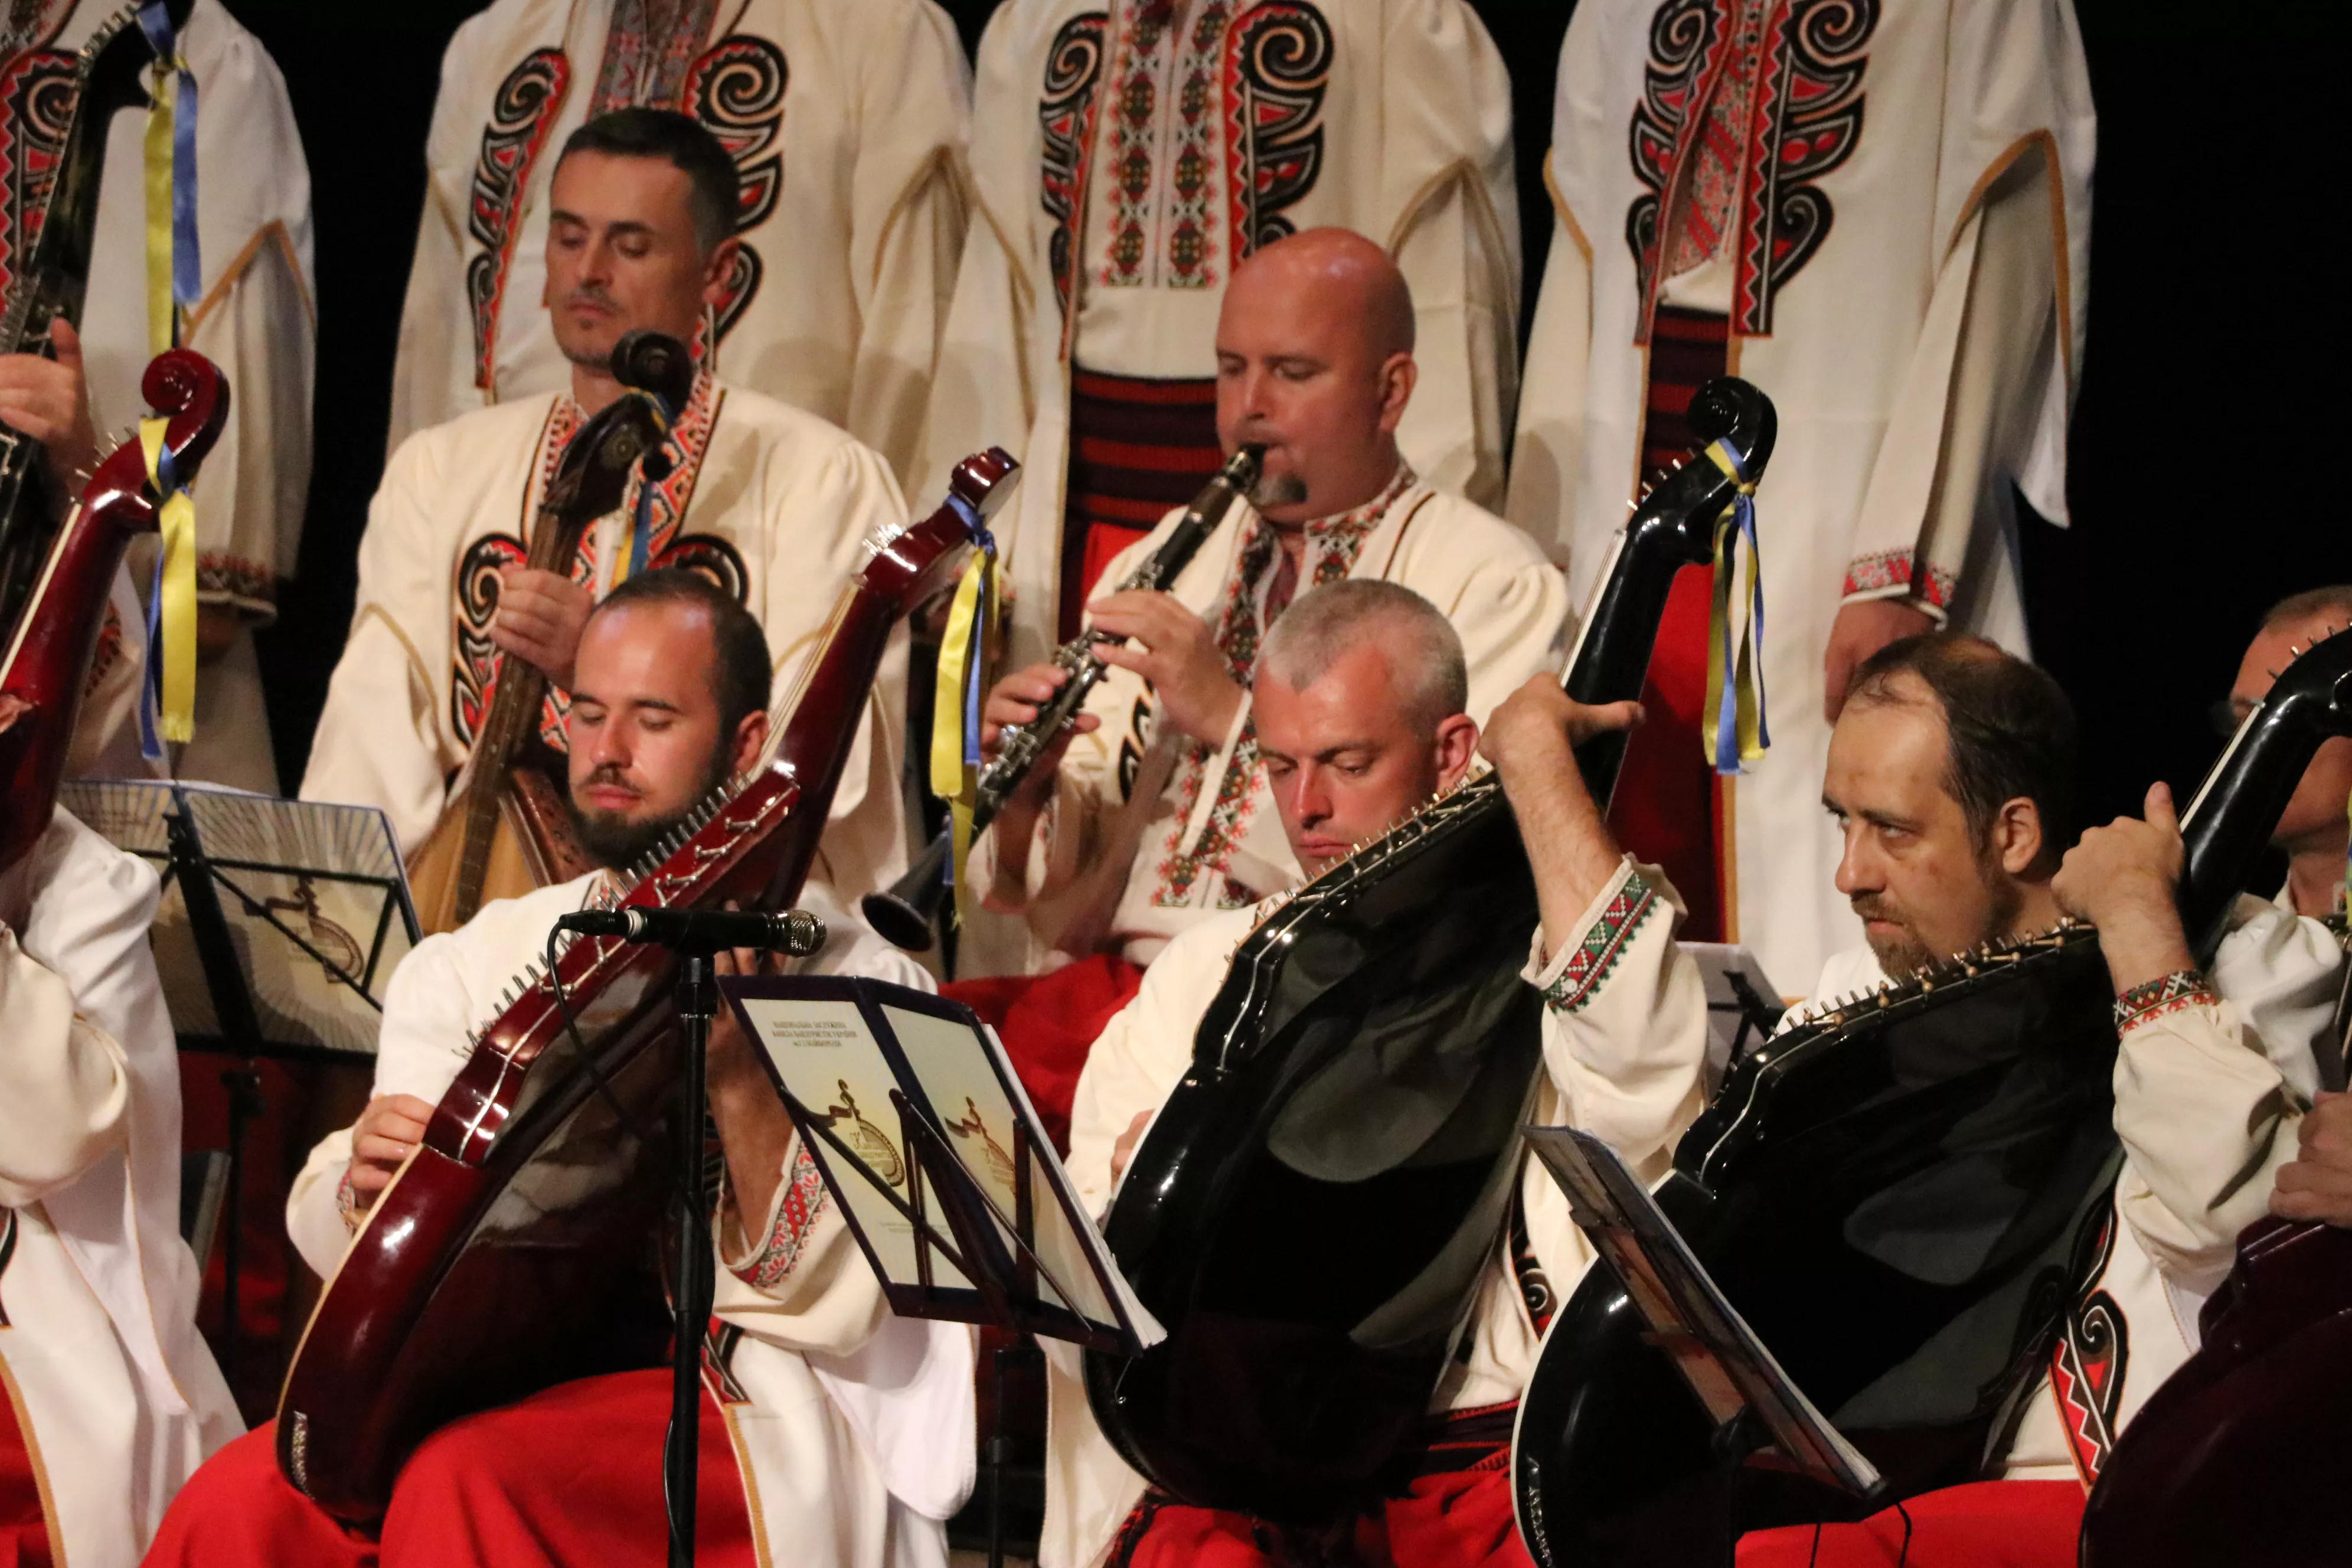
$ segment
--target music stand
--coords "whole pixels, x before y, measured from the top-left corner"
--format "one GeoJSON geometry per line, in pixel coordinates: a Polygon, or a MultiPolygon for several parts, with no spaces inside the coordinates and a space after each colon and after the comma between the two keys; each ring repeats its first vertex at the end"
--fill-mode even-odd
{"type": "Polygon", "coordinates": [[[1706,1057],[1712,1087],[1752,1044],[1769,1037],[1786,1009],[1753,952],[1744,945],[1686,942],[1678,944],[1697,964],[1704,983],[1708,1016],[1708,1044],[1706,1057]]]}
{"type": "MultiPolygon", "coordinates": [[[[1715,1425],[1715,1450],[1730,1481],[1745,1468],[1786,1471],[1869,1503],[1885,1489],[1877,1468],[1834,1427],[1788,1374],[1717,1286],[1645,1186],[1606,1142],[1570,1127],[1528,1127],[1524,1135],[1570,1199],[1573,1216],[1603,1262],[1616,1274],[1648,1331],[1643,1337],[1667,1356],[1715,1425]]],[[[1737,1518],[1726,1521],[1736,1540],[1737,1518]]]]}
{"type": "MultiPolygon", "coordinates": [[[[860,976],[805,976],[724,978],[719,986],[751,1040],[894,1310],[903,1316],[999,1326],[1025,1341],[1040,1336],[1133,1355],[1166,1336],[1119,1271],[1051,1144],[997,1037],[968,1007],[929,993],[860,976]]],[[[997,1352],[997,1433],[990,1444],[991,1568],[1003,1567],[1003,1352],[997,1352]]]]}
{"type": "Polygon", "coordinates": [[[64,784],[58,804],[117,847],[155,867],[163,891],[150,937],[180,1049],[232,1054],[245,1063],[222,1078],[229,1092],[222,1371],[234,1377],[239,1313],[243,1144],[247,1124],[260,1110],[258,1058],[365,1062],[374,1056],[385,981],[421,936],[389,824],[373,807],[300,802],[175,781],[81,779],[64,784]]]}

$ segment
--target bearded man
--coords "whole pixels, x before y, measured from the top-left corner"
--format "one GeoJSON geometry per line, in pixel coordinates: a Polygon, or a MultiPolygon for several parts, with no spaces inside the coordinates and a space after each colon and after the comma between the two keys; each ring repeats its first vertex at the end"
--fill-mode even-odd
{"type": "MultiPolygon", "coordinates": [[[[706,1564],[788,1560],[844,1568],[945,1562],[942,1525],[970,1486],[973,1355],[969,1331],[895,1319],[740,1029],[722,1020],[708,1047],[709,1103],[726,1160],[714,1220],[721,1401],[703,1405],[697,1561],[706,1564]],[[892,1368],[887,1386],[866,1384],[871,1367],[892,1368]]],[[[579,830],[605,868],[487,907],[463,929],[419,943],[388,988],[373,1096],[354,1125],[315,1149],[288,1203],[288,1229],[313,1268],[331,1274],[374,1202],[420,1142],[438,1100],[470,1058],[471,1037],[564,913],[616,904],[627,889],[616,872],[677,826],[714,788],[758,763],[769,735],[769,658],[758,626],[731,597],[695,574],[672,569],[632,578],[599,605],[581,634],[571,722],[571,791],[579,830]]],[[[194,1479],[167,1518],[151,1563],[605,1564],[666,1561],[661,1454],[671,1379],[667,1368],[583,1380],[452,1425],[427,1441],[403,1468],[377,1542],[349,1532],[285,1482],[268,1427],[234,1444],[194,1479]]],[[[928,986],[926,976],[816,889],[803,903],[825,918],[831,940],[807,967],[928,986]]],[[[754,955],[720,955],[719,973],[741,973],[754,955]]]]}

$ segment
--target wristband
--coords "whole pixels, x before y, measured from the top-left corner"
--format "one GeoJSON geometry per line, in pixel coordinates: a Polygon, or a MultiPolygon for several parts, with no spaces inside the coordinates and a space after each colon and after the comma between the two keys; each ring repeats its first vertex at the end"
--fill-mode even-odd
{"type": "Polygon", "coordinates": [[[2221,999],[2202,973],[2195,969],[2182,969],[2118,993],[2114,1004],[2114,1020],[2119,1036],[2139,1024],[2187,1007],[2217,1004],[2221,999]]]}

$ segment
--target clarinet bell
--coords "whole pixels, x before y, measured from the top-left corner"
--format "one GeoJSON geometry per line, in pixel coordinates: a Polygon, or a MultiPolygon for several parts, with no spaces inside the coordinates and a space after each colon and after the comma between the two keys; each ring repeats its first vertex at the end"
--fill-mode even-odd
{"type": "Polygon", "coordinates": [[[888,889],[868,892],[861,899],[861,910],[868,924],[884,939],[908,952],[927,952],[932,947],[937,921],[950,886],[946,874],[952,846],[952,827],[942,829],[900,879],[888,889]]]}

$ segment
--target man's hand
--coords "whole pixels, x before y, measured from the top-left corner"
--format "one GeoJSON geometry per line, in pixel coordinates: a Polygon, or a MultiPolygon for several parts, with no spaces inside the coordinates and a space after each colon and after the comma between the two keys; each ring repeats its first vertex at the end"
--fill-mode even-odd
{"type": "Polygon", "coordinates": [[[1138,1112],[1127,1129],[1115,1142],[1110,1164],[1111,1180],[1114,1186],[1120,1181],[1144,1132],[1151,1119],[1151,1111],[1138,1112]]]}
{"type": "Polygon", "coordinates": [[[1643,710],[1637,701],[1623,701],[1591,708],[1570,700],[1555,676],[1538,672],[1496,707],[1481,735],[1480,751],[1505,776],[1507,789],[1512,773],[1573,767],[1572,749],[1598,734],[1633,729],[1643,721],[1643,710]]]}
{"type": "Polygon", "coordinates": [[[499,597],[488,632],[496,646],[538,668],[555,686],[568,691],[572,684],[577,647],[593,602],[587,588],[566,576],[521,565],[501,569],[499,597]]]}
{"type": "Polygon", "coordinates": [[[2270,1203],[2271,1213],[2290,1220],[2320,1221],[2338,1226],[2352,1226],[2352,1096],[2322,1091],[2314,1109],[2303,1117],[2298,1131],[2299,1148],[2296,1159],[2280,1167],[2270,1203]]]}
{"type": "Polygon", "coordinates": [[[1832,724],[1841,713],[1853,672],[1864,662],[1894,641],[1934,631],[1937,624],[1927,613],[1899,598],[1853,602],[1841,606],[1834,619],[1824,658],[1824,716],[1832,724]]]}
{"type": "MultiPolygon", "coordinates": [[[[982,705],[980,742],[982,752],[992,758],[1000,749],[1004,729],[1010,726],[1034,724],[1042,710],[1068,681],[1069,673],[1052,662],[1035,664],[1002,677],[991,690],[982,705]]],[[[1075,715],[1071,726],[1042,750],[1020,793],[1022,798],[1040,805],[1052,777],[1072,738],[1099,729],[1099,717],[1081,711],[1075,715]]]]}
{"type": "Polygon", "coordinates": [[[0,420],[45,446],[48,474],[59,508],[68,508],[79,496],[83,476],[95,465],[97,442],[88,398],[79,337],[73,326],[60,317],[52,322],[48,335],[55,359],[31,353],[0,354],[0,420]]]}
{"type": "Polygon", "coordinates": [[[2146,820],[2119,818],[2106,826],[2089,829],[2066,855],[2050,887],[2061,911],[2095,926],[2116,989],[2120,993],[2195,965],[2176,908],[2176,891],[2186,855],[2168,786],[2160,782],[2151,785],[2145,799],[2146,820]]]}
{"type": "Polygon", "coordinates": [[[366,1211],[424,1136],[436,1108],[415,1096],[397,1094],[373,1096],[353,1126],[350,1179],[357,1210],[366,1211]]]}
{"type": "MultiPolygon", "coordinates": [[[[707,1093],[726,1160],[730,1195],[738,1229],[755,1227],[769,1212],[781,1182],[794,1131],[782,1099],[758,1060],[755,1047],[736,1020],[732,1008],[721,1003],[712,1021],[706,1049],[707,1093]]],[[[731,950],[714,953],[713,971],[722,978],[773,973],[773,955],[760,950],[731,950]]]]}
{"type": "Polygon", "coordinates": [[[1106,664],[1139,674],[1155,688],[1159,721],[1205,746],[1215,747],[1224,741],[1244,701],[1244,689],[1229,675],[1226,659],[1207,623],[1166,593],[1139,590],[1115,593],[1089,607],[1096,628],[1133,640],[1129,647],[1103,646],[1097,650],[1106,664]]]}

